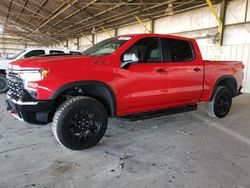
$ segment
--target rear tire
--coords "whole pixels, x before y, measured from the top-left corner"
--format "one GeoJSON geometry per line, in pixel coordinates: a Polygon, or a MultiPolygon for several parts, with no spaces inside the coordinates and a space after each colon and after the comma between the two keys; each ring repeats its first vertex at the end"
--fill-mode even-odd
{"type": "Polygon", "coordinates": [[[0,74],[0,93],[4,93],[8,90],[8,86],[6,76],[4,74],[0,74]]]}
{"type": "Polygon", "coordinates": [[[207,103],[207,114],[212,117],[221,118],[225,117],[227,115],[230,110],[232,103],[232,95],[230,91],[227,87],[223,86],[218,86],[215,90],[215,92],[211,101],[207,103]]]}
{"type": "Polygon", "coordinates": [[[91,147],[98,143],[104,135],[107,129],[108,117],[107,111],[102,103],[95,99],[89,97],[83,96],[78,96],[69,99],[60,106],[55,114],[52,127],[53,133],[55,137],[58,141],[61,144],[65,147],[72,150],[80,150],[91,147]]]}

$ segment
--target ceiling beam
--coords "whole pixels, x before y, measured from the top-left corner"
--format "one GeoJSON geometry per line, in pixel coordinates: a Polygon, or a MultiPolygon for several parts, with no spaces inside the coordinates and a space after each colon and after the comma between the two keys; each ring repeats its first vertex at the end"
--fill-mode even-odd
{"type": "MultiPolygon", "coordinates": [[[[13,1],[13,5],[14,4],[22,8],[24,6],[19,3],[15,1],[13,1]]],[[[24,8],[24,9],[30,12],[34,13],[36,12],[31,9],[26,7],[24,7],[24,8]]],[[[44,18],[46,17],[42,15],[37,13],[39,15],[44,18]]]]}
{"type": "Polygon", "coordinates": [[[32,34],[40,29],[51,21],[55,18],[60,14],[69,8],[78,1],[76,0],[69,0],[65,2],[60,6],[51,14],[41,23],[36,27],[35,27],[33,31],[28,35],[26,36],[28,37],[32,34]]]}
{"type": "Polygon", "coordinates": [[[11,0],[9,5],[7,14],[5,22],[4,27],[6,27],[10,13],[11,8],[12,4],[12,0],[11,0]]]}
{"type": "Polygon", "coordinates": [[[38,25],[39,26],[34,29],[37,30],[38,30],[47,24],[59,15],[65,11],[69,8],[78,1],[76,0],[69,0],[65,2],[60,6],[50,15],[41,23],[38,25]]]}
{"type": "MultiPolygon", "coordinates": [[[[73,33],[79,31],[79,32],[84,29],[88,29],[96,27],[102,25],[112,22],[128,17],[135,16],[140,13],[166,5],[170,3],[170,2],[172,3],[178,0],[167,0],[167,1],[160,3],[159,3],[155,5],[141,10],[142,9],[140,9],[136,11],[132,11],[131,13],[127,12],[123,13],[123,16],[119,17],[117,17],[117,15],[112,16],[93,23],[85,23],[85,25],[81,27],[77,27],[76,29],[71,29],[70,31],[66,32],[64,31],[67,30],[70,28],[72,28],[72,26],[67,27],[62,30],[61,30],[55,33],[59,33],[61,31],[66,35],[70,33],[73,33]]],[[[103,11],[97,14],[103,13],[102,14],[108,13],[107,12],[110,10],[108,9],[105,11],[103,11]]],[[[87,19],[81,21],[82,24],[85,20],[91,20],[87,18],[87,19]]],[[[73,25],[77,25],[81,23],[79,22],[75,24],[73,25]]],[[[126,5],[126,2],[125,4],[122,5],[126,5]]],[[[111,8],[114,9],[114,7],[111,8]]]]}
{"type": "MultiPolygon", "coordinates": [[[[102,11],[94,15],[95,16],[99,16],[104,14],[111,10],[118,8],[121,6],[125,5],[125,4],[134,1],[132,0],[127,0],[127,2],[118,3],[114,6],[113,6],[110,8],[104,11],[102,11]]],[[[83,23],[93,18],[91,17],[89,17],[76,23],[64,28],[64,29],[58,31],[53,33],[54,34],[61,32],[65,32],[64,31],[69,29],[73,27],[83,23]]]]}
{"type": "Polygon", "coordinates": [[[24,9],[26,6],[28,2],[28,0],[26,0],[20,12],[19,13],[19,14],[16,21],[14,22],[17,23],[18,22],[20,17],[23,13],[24,9]]]}
{"type": "Polygon", "coordinates": [[[44,32],[48,31],[50,28],[54,27],[59,24],[72,17],[80,12],[84,10],[95,3],[99,1],[98,0],[94,0],[90,2],[85,5],[76,11],[75,11],[59,21],[50,26],[44,30],[44,32]]]}
{"type": "Polygon", "coordinates": [[[36,15],[37,15],[44,5],[47,5],[45,4],[49,1],[48,0],[44,0],[41,4],[36,10],[30,18],[29,18],[28,22],[30,22],[35,16],[36,15]]]}
{"type": "MultiPolygon", "coordinates": [[[[20,31],[28,31],[29,34],[27,35],[27,39],[30,35],[30,33],[33,33],[33,35],[39,35],[41,36],[41,40],[47,40],[52,43],[52,41],[57,42],[59,41],[54,38],[50,38],[52,37],[45,35],[47,34],[39,33],[38,31],[34,31],[34,30],[28,27],[22,26],[25,24],[22,24],[25,23],[27,23],[26,21],[21,18],[19,19],[23,22],[23,23],[17,23],[15,25],[14,20],[15,19],[11,20],[9,18],[9,22],[7,26],[6,24],[7,27],[9,25],[14,27],[15,28],[19,28],[20,31]]],[[[1,10],[5,11],[7,10],[2,9],[2,7],[0,7],[0,9],[1,10]]],[[[1,16],[4,17],[6,16],[2,14],[1,16]]],[[[1,14],[2,12],[0,11],[0,13],[1,14]]]]}
{"type": "MultiPolygon", "coordinates": [[[[5,15],[5,17],[7,13],[8,15],[8,10],[7,10],[4,8],[0,6],[0,8],[1,12],[0,13],[6,12],[4,13],[6,13],[5,15]]],[[[31,26],[36,26],[32,24],[27,22],[27,21],[21,18],[18,19],[22,21],[25,23],[29,24],[31,26]]],[[[16,17],[13,17],[10,13],[8,17],[9,18],[12,20],[15,20],[16,17]]],[[[3,15],[3,14],[2,13],[2,15],[3,15]]]]}

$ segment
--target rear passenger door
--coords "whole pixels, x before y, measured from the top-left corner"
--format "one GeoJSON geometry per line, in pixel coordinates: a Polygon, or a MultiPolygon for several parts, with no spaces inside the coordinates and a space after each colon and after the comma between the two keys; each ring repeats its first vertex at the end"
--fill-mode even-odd
{"type": "Polygon", "coordinates": [[[166,38],[160,38],[162,48],[163,60],[165,63],[167,72],[168,82],[168,102],[170,106],[183,105],[192,103],[196,103],[199,99],[202,93],[203,89],[203,66],[201,60],[196,57],[195,54],[194,47],[191,41],[182,40],[178,39],[166,38]]]}

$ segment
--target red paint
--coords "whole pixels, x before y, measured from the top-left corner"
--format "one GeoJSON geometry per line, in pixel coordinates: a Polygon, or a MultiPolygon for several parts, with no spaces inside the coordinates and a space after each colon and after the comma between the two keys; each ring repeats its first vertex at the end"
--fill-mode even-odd
{"type": "Polygon", "coordinates": [[[178,106],[188,104],[194,104],[201,101],[209,101],[213,91],[216,81],[221,77],[227,75],[236,78],[238,90],[242,83],[243,66],[241,62],[215,62],[203,61],[201,55],[199,48],[195,40],[191,39],[174,36],[153,34],[140,34],[135,36],[122,46],[113,54],[101,57],[85,57],[81,55],[73,56],[68,56],[25,59],[13,62],[12,65],[17,65],[21,68],[44,68],[49,70],[49,73],[45,79],[36,83],[38,84],[37,93],[38,100],[46,100],[50,99],[54,92],[64,85],[70,83],[77,81],[85,81],[90,80],[103,82],[111,87],[116,96],[117,110],[117,115],[123,115],[136,112],[140,112],[178,106]],[[120,57],[130,46],[138,40],[145,37],[158,37],[179,39],[191,41],[193,45],[196,57],[192,62],[176,62],[169,63],[165,62],[138,64],[131,64],[127,70],[120,67],[121,62],[120,57]],[[158,68],[166,71],[156,72],[158,68]]]}

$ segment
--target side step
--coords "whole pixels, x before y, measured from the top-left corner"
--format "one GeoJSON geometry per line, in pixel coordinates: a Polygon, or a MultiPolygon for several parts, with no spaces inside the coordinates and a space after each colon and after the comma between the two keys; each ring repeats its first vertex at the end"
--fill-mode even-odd
{"type": "Polygon", "coordinates": [[[132,114],[123,116],[119,116],[118,118],[123,119],[121,120],[134,121],[148,119],[157,117],[169,115],[179,113],[191,111],[197,110],[197,104],[193,104],[191,105],[181,106],[177,107],[164,109],[160,110],[145,112],[132,114]]]}

